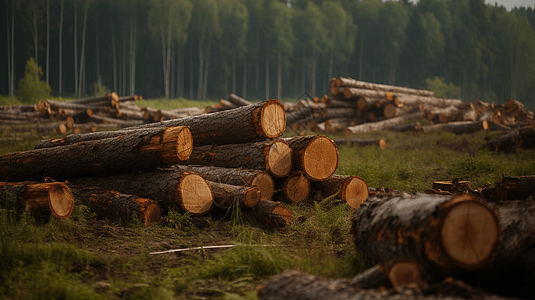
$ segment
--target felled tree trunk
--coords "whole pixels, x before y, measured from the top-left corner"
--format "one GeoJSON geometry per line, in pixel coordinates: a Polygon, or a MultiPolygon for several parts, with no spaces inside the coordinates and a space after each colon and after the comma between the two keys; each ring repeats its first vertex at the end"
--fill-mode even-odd
{"type": "Polygon", "coordinates": [[[470,181],[465,181],[457,180],[458,179],[451,181],[434,181],[432,187],[437,190],[445,191],[449,192],[453,194],[463,194],[471,190],[471,185],[470,181]]]}
{"type": "Polygon", "coordinates": [[[490,262],[494,257],[501,242],[501,231],[496,212],[485,203],[474,197],[468,195],[454,196],[448,196],[417,194],[410,198],[398,197],[370,198],[356,210],[352,222],[352,232],[357,250],[363,254],[365,258],[373,264],[385,261],[402,260],[414,260],[421,265],[427,278],[435,280],[445,276],[457,274],[471,270],[481,268],[490,262]]]}
{"type": "Polygon", "coordinates": [[[298,203],[302,202],[307,199],[310,191],[310,182],[302,171],[293,171],[288,177],[284,178],[277,179],[275,182],[276,192],[274,196],[274,201],[280,201],[290,203],[298,203]]]}
{"type": "Polygon", "coordinates": [[[535,174],[530,176],[505,176],[493,185],[485,186],[478,189],[479,193],[482,195],[484,200],[488,202],[506,201],[513,200],[526,200],[535,193],[535,174]]]}
{"type": "Polygon", "coordinates": [[[350,101],[340,100],[329,97],[326,103],[326,106],[330,108],[358,108],[358,101],[350,101]]]}
{"type": "Polygon", "coordinates": [[[421,131],[423,130],[421,124],[418,122],[414,122],[412,123],[396,125],[388,129],[390,130],[398,132],[416,132],[421,131]]]}
{"type": "Polygon", "coordinates": [[[70,101],[70,103],[79,104],[105,105],[111,107],[115,107],[119,101],[119,98],[115,91],[104,96],[89,98],[70,101]]]}
{"type": "Polygon", "coordinates": [[[462,104],[462,100],[454,99],[437,98],[433,97],[421,96],[410,94],[406,94],[396,93],[395,95],[398,99],[395,101],[399,101],[401,104],[409,106],[417,106],[421,104],[425,104],[438,107],[446,107],[460,105],[462,104]]]}
{"type": "Polygon", "coordinates": [[[313,193],[323,198],[334,196],[335,199],[339,199],[348,204],[352,208],[357,209],[368,197],[368,186],[365,180],[358,176],[354,176],[333,174],[327,180],[319,182],[315,181],[311,181],[311,189],[313,193]]]}
{"type": "Polygon", "coordinates": [[[374,145],[380,147],[380,149],[385,149],[386,147],[386,143],[384,139],[334,139],[333,141],[338,145],[336,146],[345,145],[343,144],[357,146],[361,147],[370,145],[374,145]]]}
{"type": "Polygon", "coordinates": [[[333,119],[348,118],[352,118],[357,116],[358,114],[357,110],[352,108],[327,108],[320,111],[322,112],[316,113],[318,119],[321,120],[333,119]]]}
{"type": "Polygon", "coordinates": [[[236,108],[239,107],[239,106],[229,101],[222,99],[220,99],[220,102],[214,105],[210,105],[205,108],[205,113],[211,113],[223,111],[236,108]]]}
{"type": "Polygon", "coordinates": [[[194,147],[189,159],[181,164],[193,165],[214,166],[232,168],[238,168],[264,170],[268,172],[276,178],[288,176],[292,168],[292,150],[286,141],[279,139],[274,140],[268,140],[260,142],[244,144],[210,145],[194,147]]]}
{"type": "MultiPolygon", "coordinates": [[[[147,124],[137,127],[144,128],[175,126],[189,126],[193,136],[194,146],[199,146],[209,144],[227,144],[244,143],[264,140],[268,138],[275,138],[281,136],[284,132],[286,124],[286,119],[283,105],[277,100],[269,100],[263,102],[211,114],[205,114],[192,117],[147,124]]],[[[124,130],[130,130],[133,128],[128,128],[124,130]]]]}
{"type": "Polygon", "coordinates": [[[414,89],[403,87],[378,84],[359,81],[350,78],[338,77],[336,81],[335,85],[341,87],[339,86],[346,87],[353,87],[362,89],[377,90],[389,91],[397,93],[403,93],[412,94],[430,97],[435,97],[435,93],[431,91],[414,89]]]}
{"type": "Polygon", "coordinates": [[[76,185],[69,185],[74,197],[79,200],[93,212],[96,213],[97,217],[103,219],[109,219],[113,221],[129,221],[133,218],[137,218],[147,226],[159,222],[161,215],[161,208],[157,201],[139,197],[134,195],[123,194],[116,191],[108,190],[96,187],[91,187],[76,185]]]}
{"type": "Polygon", "coordinates": [[[394,99],[393,93],[387,91],[377,90],[362,89],[349,87],[345,87],[343,95],[347,99],[358,99],[363,98],[368,100],[367,98],[374,103],[377,101],[374,99],[385,99],[389,101],[394,99]]]}
{"type": "Polygon", "coordinates": [[[115,124],[119,127],[124,128],[135,126],[139,126],[146,123],[142,120],[124,120],[113,118],[103,116],[95,114],[91,114],[91,116],[88,120],[98,123],[111,124],[115,124]]]}
{"type": "Polygon", "coordinates": [[[385,104],[382,108],[382,112],[385,119],[388,119],[412,113],[419,111],[419,107],[417,106],[405,105],[401,106],[397,105],[392,102],[390,102],[385,104]]]}
{"type": "Polygon", "coordinates": [[[258,221],[263,225],[269,228],[278,229],[284,228],[284,227],[292,222],[292,215],[290,210],[286,206],[281,203],[267,200],[260,200],[258,204],[250,210],[244,212],[251,213],[255,218],[258,221]]]}
{"type": "Polygon", "coordinates": [[[229,93],[228,101],[232,103],[237,106],[244,106],[253,104],[253,103],[232,93],[230,95],[229,93]]]}
{"type": "Polygon", "coordinates": [[[308,136],[301,136],[286,138],[282,139],[286,141],[292,150],[294,158],[293,161],[293,169],[296,170],[303,171],[307,178],[318,181],[323,181],[333,174],[339,166],[339,156],[336,144],[330,139],[323,135],[312,135],[308,136]]]}
{"type": "Polygon", "coordinates": [[[231,168],[208,166],[199,166],[177,165],[172,168],[185,172],[186,171],[195,172],[199,174],[208,181],[228,184],[233,185],[257,187],[261,194],[261,199],[267,200],[271,200],[275,191],[274,180],[266,171],[237,168],[231,168]]]}
{"type": "Polygon", "coordinates": [[[485,145],[489,150],[498,152],[511,153],[516,153],[517,148],[520,146],[527,149],[535,149],[535,128],[531,127],[528,127],[515,130],[492,140],[488,141],[485,145]]]}
{"type": "Polygon", "coordinates": [[[468,134],[484,130],[488,130],[488,124],[486,120],[476,121],[475,122],[469,121],[463,121],[446,123],[442,123],[430,125],[422,126],[423,132],[429,132],[434,130],[441,129],[451,132],[458,135],[461,134],[468,134]]]}
{"type": "Polygon", "coordinates": [[[47,218],[53,216],[60,219],[70,218],[74,204],[74,198],[70,190],[65,184],[58,182],[39,183],[33,182],[0,182],[0,206],[3,208],[11,209],[20,214],[28,207],[31,214],[37,218],[47,218]]]}
{"type": "Polygon", "coordinates": [[[229,209],[230,207],[238,205],[241,208],[249,208],[253,207],[257,205],[261,199],[261,195],[259,190],[257,187],[232,185],[223,183],[208,181],[211,189],[214,195],[214,205],[219,208],[225,209],[229,209]]]}
{"type": "Polygon", "coordinates": [[[205,113],[204,109],[203,109],[196,107],[190,107],[188,108],[174,109],[166,110],[162,110],[161,113],[163,119],[166,120],[178,119],[183,118],[190,117],[203,114],[205,113]]]}
{"type": "Polygon", "coordinates": [[[353,133],[361,133],[375,131],[384,130],[404,123],[408,120],[416,118],[421,117],[421,112],[415,112],[417,113],[408,114],[393,118],[373,123],[367,123],[359,125],[348,127],[348,129],[353,133]]]}
{"type": "Polygon", "coordinates": [[[194,215],[201,215],[209,212],[212,207],[213,194],[207,181],[198,174],[193,172],[181,172],[169,170],[154,170],[145,172],[132,174],[123,174],[104,177],[91,177],[75,178],[68,180],[72,184],[86,186],[94,186],[109,190],[115,190],[125,194],[136,195],[140,197],[158,201],[165,215],[171,209],[181,209],[194,215]]]}

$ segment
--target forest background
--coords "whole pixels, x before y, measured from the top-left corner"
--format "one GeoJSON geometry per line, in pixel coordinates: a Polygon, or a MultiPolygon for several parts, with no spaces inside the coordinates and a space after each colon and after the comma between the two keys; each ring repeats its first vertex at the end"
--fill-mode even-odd
{"type": "Polygon", "coordinates": [[[230,91],[250,100],[295,98],[307,90],[312,96],[327,94],[330,77],[343,76],[372,82],[426,89],[431,85],[445,87],[444,97],[503,103],[509,98],[515,98],[535,109],[535,6],[516,8],[508,11],[502,6],[485,4],[484,0],[421,0],[415,3],[411,1],[349,0],[87,0],[4,0],[5,21],[0,23],[0,40],[7,42],[0,50],[0,95],[15,95],[27,61],[32,57],[43,72],[42,80],[50,86],[54,96],[81,97],[109,89],[121,95],[136,94],[149,98],[168,98],[211,99],[226,98],[230,91]]]}

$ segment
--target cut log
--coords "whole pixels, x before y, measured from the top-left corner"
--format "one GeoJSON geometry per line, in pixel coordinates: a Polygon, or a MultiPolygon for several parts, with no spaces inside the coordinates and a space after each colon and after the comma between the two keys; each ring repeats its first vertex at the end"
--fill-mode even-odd
{"type": "MultiPolygon", "coordinates": [[[[394,94],[390,92],[386,91],[376,90],[361,89],[357,88],[345,87],[343,94],[346,99],[357,99],[364,98],[368,107],[372,106],[368,104],[368,100],[375,105],[375,102],[379,99],[385,99],[391,102],[394,98],[394,94]]],[[[360,104],[359,107],[360,109],[360,104]]]]}
{"type": "Polygon", "coordinates": [[[213,194],[207,181],[198,174],[193,172],[181,172],[170,170],[154,170],[145,172],[130,174],[122,174],[105,177],[93,177],[73,178],[68,181],[73,185],[94,186],[109,190],[115,190],[120,192],[158,201],[163,211],[164,215],[171,209],[181,209],[194,215],[202,215],[207,213],[211,210],[213,203],[213,194]]]}
{"type": "Polygon", "coordinates": [[[261,199],[267,200],[271,200],[275,191],[274,180],[266,171],[236,168],[230,168],[207,166],[199,166],[177,165],[172,168],[180,171],[187,172],[185,171],[195,172],[199,174],[208,181],[228,184],[233,185],[257,187],[261,194],[261,199]]]}
{"type": "Polygon", "coordinates": [[[468,134],[484,130],[488,130],[488,122],[485,120],[481,121],[474,121],[476,122],[468,121],[463,121],[446,123],[442,123],[430,125],[422,126],[422,130],[425,132],[429,132],[435,130],[440,129],[448,131],[458,135],[461,134],[468,134]]]}
{"type": "Polygon", "coordinates": [[[321,182],[315,181],[311,181],[311,189],[313,193],[323,198],[334,196],[334,199],[339,199],[348,204],[352,208],[357,209],[368,197],[368,186],[365,180],[358,176],[340,175],[334,174],[326,180],[321,182]]]}
{"type": "Polygon", "coordinates": [[[338,118],[336,119],[330,119],[325,121],[325,127],[324,131],[333,133],[337,132],[341,132],[343,133],[347,127],[365,123],[367,121],[363,118],[338,118]]]}
{"type": "Polygon", "coordinates": [[[219,208],[224,209],[228,209],[232,207],[237,205],[241,208],[248,208],[255,207],[261,199],[261,195],[259,190],[257,187],[232,185],[223,183],[208,181],[211,189],[214,195],[214,205],[219,208]]]}
{"type": "Polygon", "coordinates": [[[293,169],[296,170],[303,171],[307,177],[312,180],[321,181],[325,180],[333,174],[338,167],[340,162],[336,144],[329,138],[323,135],[312,135],[308,136],[302,136],[286,138],[282,139],[286,141],[292,150],[293,154],[293,169]]]}
{"type": "Polygon", "coordinates": [[[422,277],[422,273],[421,266],[417,262],[413,261],[394,261],[392,262],[387,262],[382,264],[386,274],[388,275],[388,278],[393,287],[397,292],[401,293],[403,288],[410,287],[421,287],[427,285],[422,277]]]}
{"type": "Polygon", "coordinates": [[[382,108],[382,112],[385,119],[388,119],[407,114],[413,113],[419,110],[419,106],[404,105],[400,106],[395,104],[392,102],[387,102],[382,108]]]}
{"type": "Polygon", "coordinates": [[[344,95],[344,89],[343,87],[331,86],[329,89],[329,94],[333,96],[344,95]]]}
{"type": "Polygon", "coordinates": [[[69,185],[75,199],[78,199],[101,219],[108,219],[114,221],[120,221],[124,222],[137,218],[147,226],[160,221],[161,215],[161,209],[157,201],[139,197],[134,195],[123,194],[116,191],[107,190],[96,187],[89,187],[77,185],[69,185]]]}
{"type": "Polygon", "coordinates": [[[357,99],[356,103],[359,110],[364,111],[369,109],[373,107],[381,106],[381,105],[386,99],[370,97],[366,97],[362,96],[357,99]]]}
{"type": "Polygon", "coordinates": [[[253,103],[232,93],[230,95],[229,93],[228,101],[232,103],[237,106],[244,106],[253,104],[253,103]]]}
{"type": "Polygon", "coordinates": [[[393,118],[373,123],[367,123],[359,125],[348,127],[348,129],[353,133],[361,133],[374,131],[385,130],[398,125],[405,123],[409,120],[421,117],[421,112],[415,112],[417,113],[408,114],[393,118]]]}
{"type": "Polygon", "coordinates": [[[454,181],[434,181],[432,187],[433,189],[450,192],[450,193],[455,194],[462,194],[467,193],[470,189],[471,191],[471,185],[470,181],[463,181],[456,179],[452,180],[454,181]]]}
{"type": "Polygon", "coordinates": [[[386,147],[386,143],[384,139],[334,139],[333,141],[338,145],[336,146],[345,145],[349,145],[361,147],[370,145],[374,145],[379,147],[384,150],[386,147]]]}
{"type": "Polygon", "coordinates": [[[284,228],[284,227],[292,222],[292,215],[290,210],[286,206],[281,203],[267,200],[260,200],[258,204],[250,210],[254,217],[263,225],[269,228],[278,229],[284,228]]]}
{"type": "Polygon", "coordinates": [[[209,145],[194,147],[189,159],[180,164],[191,165],[214,166],[232,168],[238,168],[264,170],[270,173],[275,178],[288,176],[292,168],[292,150],[286,141],[279,139],[269,140],[260,142],[244,144],[209,145]]]}
{"type": "Polygon", "coordinates": [[[409,259],[418,262],[422,267],[425,274],[431,278],[435,275],[439,278],[443,276],[452,275],[483,267],[494,258],[501,240],[501,231],[496,212],[485,203],[474,197],[467,195],[449,196],[417,194],[410,198],[396,197],[370,198],[356,210],[352,222],[352,232],[357,250],[363,254],[365,258],[373,264],[384,261],[409,259]]]}
{"type": "Polygon", "coordinates": [[[210,113],[218,112],[233,109],[239,107],[239,106],[232,103],[226,100],[222,99],[220,99],[220,102],[216,104],[207,106],[205,109],[205,113],[209,114],[210,113]]]}
{"type": "Polygon", "coordinates": [[[183,118],[204,114],[204,109],[203,109],[196,107],[190,107],[188,108],[176,109],[166,110],[162,110],[161,113],[163,119],[166,120],[170,120],[183,118]]]}
{"type": "Polygon", "coordinates": [[[331,97],[330,97],[328,98],[327,99],[326,106],[330,108],[332,107],[333,108],[337,107],[338,108],[357,108],[361,109],[358,106],[358,99],[355,103],[355,101],[348,101],[335,99],[331,97]]]}
{"type": "Polygon", "coordinates": [[[359,81],[349,78],[339,77],[336,81],[336,86],[341,87],[351,87],[363,89],[376,90],[388,91],[396,93],[401,93],[412,94],[430,97],[435,97],[435,93],[431,91],[424,90],[414,89],[403,87],[378,84],[359,81]]]}
{"type": "Polygon", "coordinates": [[[98,123],[110,124],[114,124],[119,127],[125,128],[127,127],[138,126],[146,123],[142,120],[124,120],[113,118],[103,116],[95,114],[91,114],[91,116],[88,121],[90,121],[98,123]]]}
{"type": "Polygon", "coordinates": [[[421,104],[425,104],[438,107],[446,107],[460,105],[463,103],[462,100],[454,99],[450,99],[431,97],[422,96],[407,94],[396,93],[394,101],[397,101],[405,106],[417,106],[421,104]]]}
{"type": "Polygon", "coordinates": [[[60,219],[70,218],[74,204],[74,198],[70,190],[65,184],[58,182],[39,183],[33,182],[0,182],[0,206],[3,208],[11,209],[20,214],[28,207],[31,214],[38,218],[47,218],[53,216],[60,219]]]}
{"type": "Polygon", "coordinates": [[[515,200],[526,200],[535,193],[535,174],[530,176],[505,176],[493,185],[485,186],[478,189],[478,192],[482,195],[484,200],[488,202],[506,201],[515,200]]]}
{"type": "Polygon", "coordinates": [[[274,196],[274,200],[279,201],[290,203],[298,203],[302,202],[307,199],[310,191],[310,182],[302,171],[293,171],[288,177],[284,178],[277,179],[275,182],[276,192],[274,196]]]}
{"type": "Polygon", "coordinates": [[[485,145],[489,150],[497,152],[512,153],[516,153],[516,151],[519,146],[523,148],[530,149],[535,149],[535,128],[531,127],[527,127],[523,128],[517,129],[499,137],[488,141],[485,145]]]}
{"type": "Polygon", "coordinates": [[[322,120],[332,119],[347,118],[353,118],[357,116],[358,116],[358,112],[356,109],[350,108],[326,108],[328,109],[324,109],[320,112],[316,113],[316,115],[317,119],[322,120]]]}
{"type": "Polygon", "coordinates": [[[143,132],[98,140],[81,142],[58,147],[45,148],[21,152],[11,153],[0,156],[0,180],[18,181],[23,180],[40,180],[46,177],[50,177],[56,180],[61,180],[75,177],[97,175],[114,174],[168,166],[180,163],[188,159],[192,148],[191,135],[187,127],[178,127],[148,129],[143,132]]]}
{"type": "MultiPolygon", "coordinates": [[[[286,118],[283,105],[277,100],[266,101],[221,112],[196,116],[192,117],[147,124],[138,127],[143,128],[173,126],[189,126],[193,136],[194,146],[210,144],[231,144],[265,140],[267,138],[275,138],[281,136],[284,132],[286,124],[286,118]]],[[[128,128],[124,130],[130,130],[133,128],[128,128]]]]}
{"type": "Polygon", "coordinates": [[[398,132],[416,132],[423,131],[421,124],[418,122],[412,122],[414,123],[403,124],[397,125],[389,128],[389,130],[395,131],[398,132]]]}
{"type": "Polygon", "coordinates": [[[89,98],[70,101],[71,103],[80,104],[104,105],[106,105],[112,107],[116,107],[117,103],[119,102],[119,98],[115,91],[104,96],[89,98]]]}

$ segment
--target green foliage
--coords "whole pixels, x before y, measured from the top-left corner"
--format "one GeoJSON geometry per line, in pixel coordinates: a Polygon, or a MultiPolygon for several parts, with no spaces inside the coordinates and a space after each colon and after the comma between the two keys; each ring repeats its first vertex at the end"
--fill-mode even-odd
{"type": "Polygon", "coordinates": [[[171,210],[170,209],[166,217],[168,222],[172,227],[194,234],[198,232],[198,227],[197,229],[194,223],[193,224],[191,213],[187,212],[182,213],[177,211],[171,210]]]}
{"type": "Polygon", "coordinates": [[[427,89],[434,92],[437,97],[452,99],[461,99],[461,88],[456,86],[451,83],[449,85],[445,83],[445,79],[441,77],[436,77],[433,79],[429,79],[431,78],[426,79],[427,89]]]}
{"type": "Polygon", "coordinates": [[[19,81],[19,88],[17,92],[18,96],[17,98],[23,103],[31,104],[35,104],[40,100],[50,97],[51,89],[46,83],[39,80],[43,74],[41,67],[37,67],[35,63],[33,58],[30,58],[26,64],[24,77],[19,81]]]}
{"type": "Polygon", "coordinates": [[[106,86],[102,83],[102,78],[100,75],[97,80],[97,82],[95,82],[93,88],[94,92],[94,96],[103,96],[111,92],[111,89],[106,86]]]}

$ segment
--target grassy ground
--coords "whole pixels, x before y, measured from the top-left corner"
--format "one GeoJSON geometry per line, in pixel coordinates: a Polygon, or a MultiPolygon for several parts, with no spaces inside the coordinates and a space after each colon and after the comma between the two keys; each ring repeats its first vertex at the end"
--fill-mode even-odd
{"type": "MultiPolygon", "coordinates": [[[[87,208],[77,202],[70,220],[52,220],[39,224],[29,216],[16,217],[8,210],[0,208],[0,298],[16,299],[255,299],[256,288],[284,269],[297,269],[326,278],[349,278],[367,268],[354,250],[349,230],[352,211],[348,206],[337,204],[328,199],[310,199],[306,203],[288,206],[294,217],[294,223],[281,233],[261,228],[247,213],[212,211],[208,216],[194,217],[177,212],[170,212],[160,224],[146,228],[136,221],[117,223],[97,219],[87,208]],[[180,248],[227,244],[239,245],[231,249],[206,249],[155,255],[149,252],[180,248]]],[[[458,136],[442,131],[420,134],[381,131],[347,137],[367,139],[382,138],[386,140],[386,150],[371,146],[359,148],[345,145],[339,147],[341,164],[336,173],[362,176],[371,187],[382,186],[409,192],[420,192],[431,187],[433,181],[456,178],[472,181],[472,188],[493,183],[504,175],[535,175],[535,150],[520,150],[514,155],[492,153],[482,147],[486,140],[498,136],[500,132],[480,132],[475,134],[458,136]]],[[[32,149],[37,141],[52,137],[32,132],[14,131],[18,127],[0,126],[0,154],[32,149]]],[[[174,103],[159,100],[149,102],[149,106],[157,108],[172,108],[168,106],[157,107],[156,103],[178,107],[194,106],[190,102],[174,103]]],[[[339,135],[328,135],[332,138],[345,138],[339,135]]],[[[199,102],[200,108],[208,104],[199,102]]]]}

